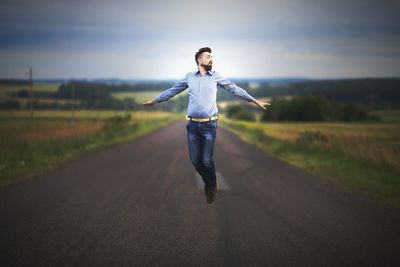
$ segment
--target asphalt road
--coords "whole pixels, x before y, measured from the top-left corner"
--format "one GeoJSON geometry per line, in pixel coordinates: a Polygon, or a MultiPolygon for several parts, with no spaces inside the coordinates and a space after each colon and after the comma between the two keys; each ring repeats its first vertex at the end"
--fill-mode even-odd
{"type": "Polygon", "coordinates": [[[343,189],[275,158],[244,142],[232,134],[219,127],[215,146],[214,157],[222,187],[214,204],[207,204],[202,188],[188,157],[185,123],[181,120],[133,141],[115,145],[68,162],[51,172],[11,185],[0,188],[0,266],[400,266],[400,209],[379,203],[343,189]]]}

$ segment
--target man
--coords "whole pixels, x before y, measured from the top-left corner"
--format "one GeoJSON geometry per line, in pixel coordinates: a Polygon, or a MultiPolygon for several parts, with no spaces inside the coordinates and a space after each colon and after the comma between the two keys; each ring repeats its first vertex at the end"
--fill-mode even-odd
{"type": "Polygon", "coordinates": [[[218,108],[216,103],[217,91],[217,85],[221,87],[246,101],[254,103],[261,108],[266,109],[265,105],[270,105],[270,103],[260,101],[251,96],[243,89],[239,87],[234,83],[220,76],[218,72],[212,70],[212,60],[211,49],[208,47],[202,47],[195,55],[195,59],[198,69],[196,72],[190,72],[181,80],[172,87],[166,90],[159,96],[151,100],[144,102],[143,105],[150,106],[160,102],[165,101],[189,88],[189,101],[186,119],[189,121],[186,126],[187,132],[187,139],[190,159],[195,169],[201,176],[205,184],[204,189],[206,195],[207,203],[211,204],[216,199],[218,187],[215,171],[215,166],[213,158],[213,150],[216,137],[218,108]]]}

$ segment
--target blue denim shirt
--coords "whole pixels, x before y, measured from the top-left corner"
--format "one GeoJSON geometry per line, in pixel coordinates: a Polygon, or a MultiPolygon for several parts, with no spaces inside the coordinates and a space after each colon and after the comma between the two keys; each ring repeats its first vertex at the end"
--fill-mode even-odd
{"type": "Polygon", "coordinates": [[[164,91],[162,94],[155,98],[157,103],[165,101],[189,88],[189,100],[187,112],[187,115],[194,117],[209,117],[219,112],[218,111],[216,100],[217,98],[217,86],[221,87],[233,94],[251,103],[255,99],[243,89],[239,87],[234,83],[219,75],[219,73],[215,71],[208,71],[205,75],[201,75],[199,70],[195,72],[188,72],[185,77],[170,88],[164,91]]]}

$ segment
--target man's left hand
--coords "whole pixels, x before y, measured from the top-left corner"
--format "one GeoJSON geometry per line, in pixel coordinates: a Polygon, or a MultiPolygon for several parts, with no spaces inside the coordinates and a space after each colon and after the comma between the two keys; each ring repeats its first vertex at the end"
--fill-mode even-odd
{"type": "Polygon", "coordinates": [[[265,110],[268,109],[265,107],[271,105],[272,104],[268,102],[264,102],[259,100],[255,100],[255,101],[254,103],[261,108],[265,110]]]}

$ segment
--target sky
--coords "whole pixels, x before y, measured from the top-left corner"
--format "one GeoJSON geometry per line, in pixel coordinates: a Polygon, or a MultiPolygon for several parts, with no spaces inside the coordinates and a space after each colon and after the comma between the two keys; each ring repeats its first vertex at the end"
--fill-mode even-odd
{"type": "Polygon", "coordinates": [[[214,70],[227,77],[246,78],[270,78],[293,77],[318,78],[391,77],[400,77],[400,0],[361,0],[279,0],[214,1],[123,0],[107,1],[76,0],[62,1],[52,0],[1,0],[0,5],[0,78],[27,78],[28,68],[32,66],[35,78],[82,78],[161,79],[181,79],[187,72],[198,70],[193,56],[199,48],[207,46],[212,49],[214,70]]]}

